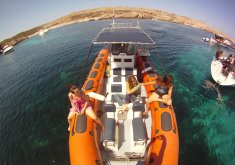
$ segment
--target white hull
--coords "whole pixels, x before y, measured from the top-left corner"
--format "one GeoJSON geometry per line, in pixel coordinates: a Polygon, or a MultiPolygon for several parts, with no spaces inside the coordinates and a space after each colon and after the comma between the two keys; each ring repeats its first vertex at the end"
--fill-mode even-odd
{"type": "Polygon", "coordinates": [[[13,50],[13,46],[9,46],[7,47],[3,50],[3,54],[9,53],[9,52],[13,50]]]}
{"type": "Polygon", "coordinates": [[[44,29],[39,31],[39,36],[43,36],[47,31],[48,33],[48,29],[44,29]]]}
{"type": "Polygon", "coordinates": [[[211,40],[208,38],[202,38],[203,41],[208,42],[211,40]]]}
{"type": "Polygon", "coordinates": [[[223,66],[221,62],[217,60],[213,59],[212,63],[211,64],[211,73],[212,77],[214,80],[215,81],[219,84],[223,86],[234,86],[235,88],[235,79],[230,71],[230,73],[229,73],[227,77],[222,74],[222,68],[223,66]]]}

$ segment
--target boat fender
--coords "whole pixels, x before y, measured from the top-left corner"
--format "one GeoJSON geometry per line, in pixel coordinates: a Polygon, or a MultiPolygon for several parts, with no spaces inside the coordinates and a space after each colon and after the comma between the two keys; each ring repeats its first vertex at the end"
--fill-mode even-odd
{"type": "Polygon", "coordinates": [[[105,96],[99,94],[94,92],[89,92],[88,95],[90,97],[100,101],[105,101],[105,96]]]}
{"type": "Polygon", "coordinates": [[[152,67],[148,67],[144,69],[140,72],[143,73],[150,71],[152,68],[152,67]]]}

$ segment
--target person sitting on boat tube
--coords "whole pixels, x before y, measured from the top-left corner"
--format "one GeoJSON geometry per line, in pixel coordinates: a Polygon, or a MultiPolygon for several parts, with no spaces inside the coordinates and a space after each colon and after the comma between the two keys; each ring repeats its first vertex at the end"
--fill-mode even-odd
{"type": "Polygon", "coordinates": [[[135,77],[134,75],[130,75],[127,80],[126,83],[126,90],[127,94],[124,102],[123,100],[122,100],[119,95],[114,95],[115,98],[119,105],[123,107],[122,108],[123,110],[119,111],[122,113],[124,111],[128,111],[128,103],[139,102],[141,101],[141,86],[146,85],[150,85],[155,83],[156,82],[139,83],[135,77]]]}
{"type": "Polygon", "coordinates": [[[72,108],[70,110],[68,117],[68,122],[69,124],[68,131],[70,131],[70,127],[72,118],[77,114],[80,115],[85,114],[91,118],[98,124],[101,126],[102,130],[104,130],[104,127],[101,121],[96,115],[92,109],[92,108],[89,103],[89,97],[82,92],[76,85],[70,84],[68,86],[69,93],[68,94],[69,99],[71,103],[72,108]]]}
{"type": "Polygon", "coordinates": [[[173,88],[173,77],[170,75],[166,75],[163,77],[158,77],[156,80],[157,87],[155,91],[156,92],[153,92],[151,96],[146,100],[146,111],[142,114],[147,116],[148,114],[149,109],[149,105],[151,102],[158,101],[165,103],[167,105],[171,105],[172,103],[172,99],[171,99],[173,88]]]}

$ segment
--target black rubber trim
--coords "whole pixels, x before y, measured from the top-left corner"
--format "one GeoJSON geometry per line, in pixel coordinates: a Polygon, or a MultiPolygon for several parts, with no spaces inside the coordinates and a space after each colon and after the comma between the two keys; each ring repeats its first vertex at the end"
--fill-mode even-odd
{"type": "Polygon", "coordinates": [[[94,84],[94,81],[93,80],[89,80],[86,84],[85,89],[86,90],[92,89],[94,84]]]}
{"type": "Polygon", "coordinates": [[[167,131],[171,131],[172,129],[172,124],[171,115],[167,112],[163,112],[161,115],[161,126],[162,130],[167,131]]]}
{"type": "Polygon", "coordinates": [[[90,78],[95,78],[97,76],[98,72],[95,70],[91,72],[93,73],[90,74],[90,78]]]}
{"type": "Polygon", "coordinates": [[[97,62],[101,62],[102,60],[102,58],[99,58],[95,61],[97,62]]]}
{"type": "Polygon", "coordinates": [[[78,115],[76,122],[75,132],[76,131],[78,133],[82,133],[86,131],[87,127],[87,117],[84,113],[83,115],[78,115]]]}
{"type": "Polygon", "coordinates": [[[100,63],[95,63],[94,68],[95,69],[100,69],[100,63]]]}

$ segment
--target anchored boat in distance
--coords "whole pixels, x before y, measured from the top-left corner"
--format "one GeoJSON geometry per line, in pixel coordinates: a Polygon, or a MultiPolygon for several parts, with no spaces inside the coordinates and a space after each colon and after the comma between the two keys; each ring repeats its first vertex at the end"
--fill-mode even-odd
{"type": "Polygon", "coordinates": [[[235,88],[235,58],[234,54],[227,55],[223,55],[223,51],[217,51],[216,54],[211,63],[211,74],[214,81],[220,85],[225,86],[234,86],[235,88]]]}
{"type": "Polygon", "coordinates": [[[103,29],[93,40],[93,44],[103,44],[104,48],[99,52],[92,66],[85,82],[82,88],[88,95],[91,92],[107,96],[104,102],[94,99],[90,97],[90,102],[96,114],[100,116],[105,128],[103,133],[98,129],[96,129],[96,123],[90,118],[85,115],[77,115],[73,118],[70,131],[69,138],[70,161],[72,165],[124,165],[128,164],[133,165],[178,165],[179,142],[178,131],[173,105],[167,105],[159,101],[150,102],[150,112],[148,118],[142,116],[146,106],[145,99],[158,89],[157,84],[144,86],[141,89],[141,101],[128,104],[128,111],[122,111],[122,108],[115,97],[117,95],[123,98],[127,95],[126,86],[126,80],[130,75],[134,75],[138,81],[146,83],[154,81],[158,75],[154,69],[148,57],[150,56],[149,47],[155,43],[148,34],[143,31],[138,25],[134,26],[130,24],[121,24],[113,23],[108,27],[103,29]],[[108,64],[110,67],[110,76],[105,76],[105,71],[108,64]]]}
{"type": "Polygon", "coordinates": [[[2,50],[2,53],[5,54],[12,52],[14,50],[13,47],[14,46],[5,45],[2,50]]]}
{"type": "Polygon", "coordinates": [[[221,35],[215,34],[214,36],[210,38],[210,43],[215,44],[217,44],[221,46],[230,48],[234,50],[235,50],[235,46],[234,43],[233,43],[227,39],[225,37],[221,35]]]}

